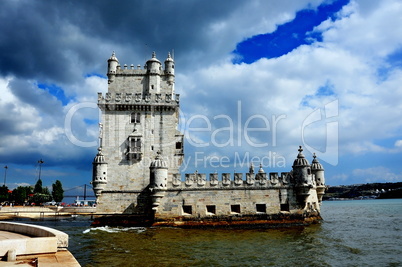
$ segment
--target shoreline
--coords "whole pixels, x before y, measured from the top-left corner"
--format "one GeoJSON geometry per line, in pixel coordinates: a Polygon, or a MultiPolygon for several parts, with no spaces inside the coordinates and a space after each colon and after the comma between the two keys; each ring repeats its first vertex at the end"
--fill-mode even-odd
{"type": "Polygon", "coordinates": [[[69,207],[47,206],[12,206],[14,207],[5,206],[0,209],[0,220],[11,220],[21,218],[35,219],[39,219],[55,217],[74,217],[80,215],[93,217],[96,213],[96,207],[69,207]]]}

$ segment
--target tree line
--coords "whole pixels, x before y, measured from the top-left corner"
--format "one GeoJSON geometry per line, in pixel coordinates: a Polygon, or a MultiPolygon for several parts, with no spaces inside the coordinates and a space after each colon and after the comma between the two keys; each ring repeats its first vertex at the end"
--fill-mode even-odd
{"type": "Polygon", "coordinates": [[[53,201],[58,203],[62,201],[64,197],[64,192],[61,181],[57,180],[52,185],[52,191],[50,192],[48,188],[42,185],[42,180],[39,178],[34,187],[30,186],[19,186],[12,191],[8,189],[7,185],[0,186],[0,203],[12,203],[15,205],[23,205],[30,204],[34,203],[34,205],[42,205],[43,203],[53,201]]]}

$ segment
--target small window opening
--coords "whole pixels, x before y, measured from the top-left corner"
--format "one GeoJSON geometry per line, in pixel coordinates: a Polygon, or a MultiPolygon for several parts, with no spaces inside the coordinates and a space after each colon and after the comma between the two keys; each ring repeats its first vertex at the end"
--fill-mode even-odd
{"type": "Polygon", "coordinates": [[[289,205],[287,202],[286,204],[282,204],[280,205],[281,211],[289,211],[289,205]]]}
{"type": "Polygon", "coordinates": [[[151,151],[153,151],[154,150],[154,146],[151,146],[151,151]]]}
{"type": "Polygon", "coordinates": [[[256,211],[262,213],[266,213],[266,204],[256,204],[256,211]]]}
{"type": "Polygon", "coordinates": [[[192,206],[190,205],[183,205],[182,207],[184,215],[191,215],[192,213],[192,206]]]}
{"type": "Polygon", "coordinates": [[[151,89],[154,89],[154,85],[151,85],[151,89]]]}
{"type": "Polygon", "coordinates": [[[231,205],[231,212],[234,213],[240,213],[240,205],[238,204],[234,205],[231,205]]]}
{"type": "Polygon", "coordinates": [[[215,215],[216,213],[216,206],[214,205],[207,205],[206,208],[207,209],[207,213],[215,215]]]}
{"type": "Polygon", "coordinates": [[[182,142],[176,142],[176,149],[182,149],[182,142]]]}
{"type": "Polygon", "coordinates": [[[141,115],[142,114],[138,113],[133,112],[132,114],[131,112],[131,123],[140,123],[140,119],[141,115]]]}

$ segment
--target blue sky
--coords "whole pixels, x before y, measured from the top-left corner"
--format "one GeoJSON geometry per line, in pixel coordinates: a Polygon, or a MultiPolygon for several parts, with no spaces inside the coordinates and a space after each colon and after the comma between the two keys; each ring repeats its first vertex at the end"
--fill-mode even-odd
{"type": "Polygon", "coordinates": [[[307,45],[317,41],[322,42],[322,37],[320,32],[314,32],[314,27],[318,26],[323,22],[329,19],[333,21],[337,19],[336,15],[345,5],[349,3],[349,0],[339,0],[337,1],[321,3],[317,8],[308,9],[304,9],[297,11],[294,18],[290,21],[277,26],[277,29],[273,32],[261,34],[253,36],[237,44],[236,48],[233,52],[237,57],[232,61],[235,63],[252,63],[262,58],[274,58],[283,56],[295,49],[301,45],[307,45]]]}
{"type": "Polygon", "coordinates": [[[96,105],[98,92],[107,92],[106,61],[114,50],[121,64],[143,65],[155,50],[160,61],[164,60],[168,52],[174,50],[176,73],[176,92],[181,94],[182,123],[180,128],[186,136],[184,172],[246,172],[248,167],[238,162],[254,157],[265,160],[265,172],[284,172],[290,170],[299,145],[303,145],[306,157],[311,160],[314,152],[325,167],[327,184],[332,185],[374,182],[402,182],[402,122],[399,115],[402,107],[402,28],[398,27],[402,18],[402,2],[395,0],[376,1],[346,0],[231,1],[229,6],[226,1],[194,1],[148,2],[122,1],[111,8],[109,1],[86,2],[80,1],[5,1],[0,12],[0,93],[0,164],[7,166],[7,185],[11,188],[35,183],[38,176],[38,160],[43,159],[42,177],[44,184],[50,186],[56,179],[61,180],[66,189],[91,182],[92,160],[96,153],[99,115],[96,105]],[[195,126],[204,127],[207,119],[211,124],[210,131],[194,131],[195,126]],[[211,163],[211,159],[225,160],[218,167],[211,163]],[[230,124],[226,118],[232,119],[234,131],[227,130],[230,124]],[[204,119],[190,120],[202,114],[204,119]],[[247,127],[260,129],[245,132],[247,127]]]}

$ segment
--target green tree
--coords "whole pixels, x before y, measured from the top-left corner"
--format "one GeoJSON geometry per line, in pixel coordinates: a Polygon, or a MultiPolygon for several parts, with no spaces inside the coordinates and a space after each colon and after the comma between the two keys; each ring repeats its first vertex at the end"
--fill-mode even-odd
{"type": "Polygon", "coordinates": [[[35,193],[33,197],[32,196],[31,201],[35,203],[35,205],[40,205],[42,203],[51,201],[51,196],[50,194],[36,193],[35,193]]]}
{"type": "Polygon", "coordinates": [[[40,193],[41,194],[43,190],[42,184],[42,180],[40,179],[39,178],[35,185],[34,190],[35,195],[36,193],[40,193]]]}
{"type": "Polygon", "coordinates": [[[9,199],[9,192],[8,192],[9,190],[7,186],[4,185],[0,187],[0,202],[8,201],[9,199]]]}
{"type": "Polygon", "coordinates": [[[34,192],[34,196],[32,197],[30,201],[36,203],[34,204],[39,205],[45,202],[47,202],[51,201],[52,197],[50,193],[48,188],[42,186],[42,180],[40,179],[39,178],[36,184],[35,183],[34,192]]]}
{"type": "Polygon", "coordinates": [[[25,203],[28,199],[30,194],[32,194],[32,188],[28,186],[24,187],[23,186],[19,186],[13,190],[11,195],[10,200],[15,202],[17,204],[21,204],[25,203]]]}
{"type": "Polygon", "coordinates": [[[64,191],[62,187],[62,183],[58,180],[55,180],[57,181],[53,184],[52,185],[52,194],[53,200],[57,202],[61,202],[63,200],[64,196],[64,191]]]}

